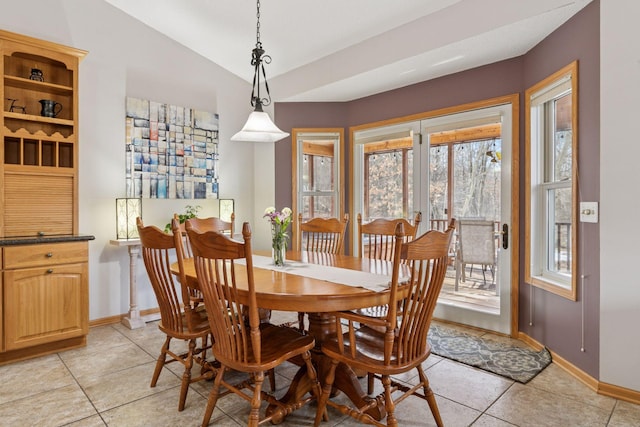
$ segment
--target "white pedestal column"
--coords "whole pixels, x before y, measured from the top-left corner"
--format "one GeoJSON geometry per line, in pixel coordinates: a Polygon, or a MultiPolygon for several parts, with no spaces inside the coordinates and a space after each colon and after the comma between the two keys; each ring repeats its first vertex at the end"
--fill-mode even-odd
{"type": "Polygon", "coordinates": [[[130,257],[129,272],[130,308],[127,316],[122,319],[122,323],[129,328],[132,329],[140,328],[145,326],[145,320],[141,317],[140,312],[137,306],[136,266],[138,257],[141,251],[140,239],[131,239],[127,240],[121,239],[116,240],[111,240],[110,243],[119,247],[126,246],[130,257]]]}

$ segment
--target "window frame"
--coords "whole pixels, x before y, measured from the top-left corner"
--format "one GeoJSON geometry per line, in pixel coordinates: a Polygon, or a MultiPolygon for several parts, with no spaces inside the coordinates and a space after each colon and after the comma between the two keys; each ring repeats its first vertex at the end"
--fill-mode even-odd
{"type": "Polygon", "coordinates": [[[578,208],[578,62],[574,61],[526,90],[525,95],[525,153],[527,161],[525,163],[525,282],[574,301],[577,300],[577,271],[578,208]],[[555,180],[546,181],[545,172],[553,164],[548,155],[553,120],[545,110],[544,105],[565,95],[571,93],[571,130],[572,134],[571,171],[571,182],[555,180]],[[567,250],[571,259],[569,275],[550,270],[549,263],[553,256],[550,241],[554,236],[555,221],[550,223],[550,210],[554,202],[548,200],[549,195],[557,190],[567,188],[571,189],[571,236],[567,238],[570,246],[567,250]]]}
{"type": "MultiPolygon", "coordinates": [[[[342,158],[344,139],[344,128],[294,128],[292,131],[292,210],[294,214],[295,221],[297,221],[298,215],[302,208],[300,205],[303,196],[331,196],[335,198],[336,214],[336,218],[342,218],[345,212],[344,207],[344,201],[345,193],[342,188],[344,181],[344,164],[342,158]],[[303,191],[301,175],[303,171],[301,166],[304,159],[304,148],[299,148],[299,139],[307,137],[311,140],[316,139],[335,139],[336,143],[334,147],[333,157],[334,181],[332,191],[303,191]]],[[[293,249],[297,250],[297,239],[292,239],[293,249]]]]}

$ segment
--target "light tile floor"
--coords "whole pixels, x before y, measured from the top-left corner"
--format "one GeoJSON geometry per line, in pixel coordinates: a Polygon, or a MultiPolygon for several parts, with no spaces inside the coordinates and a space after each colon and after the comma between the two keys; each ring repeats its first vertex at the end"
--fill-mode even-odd
{"type": "MultiPolygon", "coordinates": [[[[131,330],[120,324],[91,328],[86,347],[0,367],[0,426],[75,426],[79,427],[108,426],[197,426],[201,423],[211,382],[203,381],[191,385],[184,412],[177,412],[181,365],[173,364],[164,370],[155,389],[149,386],[156,358],[164,338],[153,322],[144,328],[131,330]]],[[[581,426],[605,426],[609,427],[640,426],[640,406],[596,394],[553,363],[526,385],[433,355],[424,364],[446,426],[500,427],[507,426],[547,426],[556,427],[581,426]]],[[[248,403],[233,394],[220,398],[209,425],[222,426],[246,426],[248,403]]],[[[401,426],[435,426],[427,404],[419,398],[411,397],[398,405],[397,414],[401,426]]],[[[306,406],[289,416],[281,426],[312,426],[316,404],[306,406]]],[[[277,395],[282,396],[296,370],[294,365],[285,365],[277,370],[277,395]]],[[[322,423],[323,427],[346,427],[359,425],[355,421],[330,408],[330,421],[322,423]]],[[[283,313],[274,313],[272,320],[276,323],[294,319],[283,313]]],[[[400,379],[411,383],[417,376],[409,372],[400,379]]]]}

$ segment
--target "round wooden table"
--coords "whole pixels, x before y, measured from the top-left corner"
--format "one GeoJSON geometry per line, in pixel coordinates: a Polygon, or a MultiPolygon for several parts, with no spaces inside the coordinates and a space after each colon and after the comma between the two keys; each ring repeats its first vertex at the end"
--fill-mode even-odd
{"type": "MultiPolygon", "coordinates": [[[[264,309],[309,313],[309,332],[315,339],[316,346],[313,353],[313,357],[320,381],[324,381],[329,368],[330,360],[320,351],[324,340],[336,334],[335,317],[330,314],[337,311],[350,310],[387,304],[389,292],[377,292],[361,287],[345,285],[315,278],[306,277],[287,272],[287,268],[271,270],[254,266],[254,281],[258,306],[264,309]]],[[[392,268],[391,262],[350,256],[308,252],[287,252],[287,259],[304,263],[323,265],[390,276],[392,268]]],[[[372,400],[363,390],[354,371],[347,365],[339,364],[337,371],[333,390],[339,390],[346,394],[358,408],[367,404],[372,400]]],[[[293,380],[282,401],[298,400],[312,389],[306,375],[304,363],[293,380]]],[[[194,264],[190,258],[184,261],[185,275],[191,286],[198,287],[194,264]]],[[[387,415],[383,405],[379,404],[368,413],[379,420],[387,415]]],[[[241,291],[248,288],[240,280],[237,284],[241,298],[246,297],[241,291]]],[[[178,266],[175,262],[172,267],[173,274],[178,274],[178,266]]],[[[239,273],[239,278],[245,276],[239,273]]]]}

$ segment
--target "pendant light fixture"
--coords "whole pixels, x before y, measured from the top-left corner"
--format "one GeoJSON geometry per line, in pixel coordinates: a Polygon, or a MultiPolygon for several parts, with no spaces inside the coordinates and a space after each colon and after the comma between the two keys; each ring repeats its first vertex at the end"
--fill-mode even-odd
{"type": "Polygon", "coordinates": [[[253,85],[251,97],[251,105],[254,109],[241,131],[235,134],[230,140],[235,141],[262,142],[274,142],[289,136],[289,133],[284,132],[277,127],[272,121],[267,113],[263,111],[263,106],[268,106],[271,102],[271,98],[264,68],[264,63],[268,64],[272,61],[270,55],[265,55],[265,51],[262,47],[260,40],[260,0],[257,0],[257,12],[256,43],[255,47],[252,51],[251,65],[254,66],[254,70],[253,85]],[[260,89],[261,79],[263,79],[267,97],[263,98],[260,95],[260,89]]]}

